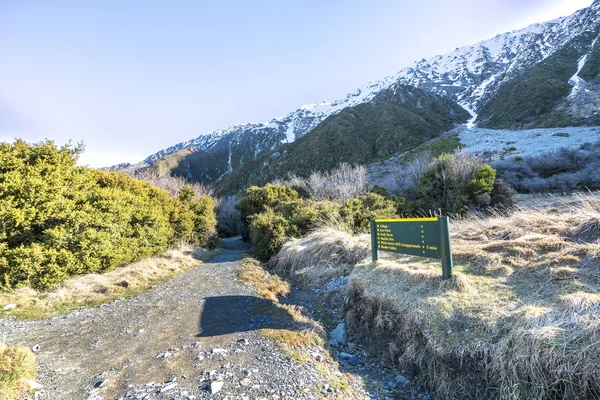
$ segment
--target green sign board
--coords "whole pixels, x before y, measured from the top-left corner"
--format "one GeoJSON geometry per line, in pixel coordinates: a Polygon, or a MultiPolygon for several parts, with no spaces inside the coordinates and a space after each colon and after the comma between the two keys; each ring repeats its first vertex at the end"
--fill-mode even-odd
{"type": "Polygon", "coordinates": [[[430,218],[384,219],[371,221],[372,256],[374,261],[378,260],[380,251],[385,251],[437,259],[441,259],[442,265],[443,279],[450,279],[453,266],[450,243],[449,226],[449,221],[448,217],[430,218]]]}

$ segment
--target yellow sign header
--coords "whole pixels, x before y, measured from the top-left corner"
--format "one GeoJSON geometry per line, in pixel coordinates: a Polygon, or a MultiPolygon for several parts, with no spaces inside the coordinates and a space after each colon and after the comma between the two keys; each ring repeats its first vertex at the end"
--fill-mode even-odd
{"type": "Polygon", "coordinates": [[[436,217],[434,218],[415,218],[395,219],[376,219],[375,222],[378,223],[402,222],[437,222],[438,218],[436,217]]]}

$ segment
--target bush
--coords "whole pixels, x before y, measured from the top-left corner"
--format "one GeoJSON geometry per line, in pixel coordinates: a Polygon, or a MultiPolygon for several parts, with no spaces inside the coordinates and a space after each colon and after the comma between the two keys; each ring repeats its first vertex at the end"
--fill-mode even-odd
{"type": "Polygon", "coordinates": [[[481,159],[469,153],[460,152],[453,154],[445,154],[437,158],[426,168],[421,177],[417,192],[417,198],[423,209],[438,210],[444,213],[460,213],[473,206],[485,206],[490,203],[496,172],[490,165],[482,165],[481,159]]]}
{"type": "Polygon", "coordinates": [[[370,220],[377,218],[392,218],[396,216],[397,206],[392,200],[388,200],[379,194],[371,193],[345,202],[340,211],[340,215],[345,222],[352,228],[354,232],[368,232],[370,228],[370,220]]]}
{"type": "Polygon", "coordinates": [[[170,198],[167,192],[122,173],[108,172],[76,166],[77,157],[82,148],[67,146],[57,147],[49,141],[31,145],[19,140],[15,144],[0,143],[0,251],[0,285],[6,288],[29,286],[38,289],[46,289],[75,274],[106,271],[135,260],[162,252],[171,244],[183,240],[201,243],[207,239],[214,227],[215,220],[212,200],[205,198],[196,199],[193,190],[182,190],[179,198],[170,198]]]}
{"type": "Polygon", "coordinates": [[[370,189],[366,167],[362,166],[353,166],[346,164],[341,164],[339,168],[324,173],[318,172],[313,173],[307,178],[300,178],[296,176],[291,176],[289,180],[292,187],[299,189],[299,193],[305,194],[305,196],[316,200],[337,200],[342,201],[351,199],[357,196],[366,194],[370,189]]]}
{"type": "Polygon", "coordinates": [[[305,236],[321,222],[339,219],[339,205],[331,202],[315,202],[311,200],[297,199],[280,202],[273,208],[267,208],[264,212],[256,214],[250,217],[249,232],[249,237],[255,247],[255,254],[261,260],[266,261],[277,252],[288,238],[305,236]]]}
{"type": "Polygon", "coordinates": [[[8,400],[25,398],[24,394],[28,392],[30,388],[29,381],[35,378],[35,362],[34,355],[27,349],[21,346],[15,347],[9,347],[0,341],[0,398],[8,400]]]}
{"type": "Polygon", "coordinates": [[[600,151],[600,143],[594,144],[584,144],[578,149],[561,149],[536,156],[524,157],[521,162],[503,161],[494,162],[493,166],[497,169],[499,177],[514,187],[521,193],[546,193],[551,192],[568,193],[578,190],[595,190],[600,189],[600,176],[597,172],[600,167],[599,155],[600,151]]]}
{"type": "Polygon", "coordinates": [[[242,235],[246,241],[249,237],[248,227],[252,216],[266,211],[269,208],[274,208],[280,201],[294,200],[298,199],[299,195],[296,191],[287,186],[266,184],[268,185],[261,187],[253,186],[247,189],[247,190],[237,206],[237,208],[240,212],[243,225],[242,235]]]}
{"type": "Polygon", "coordinates": [[[255,247],[255,255],[262,260],[267,260],[280,249],[286,240],[289,223],[284,217],[278,214],[270,208],[263,212],[252,216],[250,224],[250,239],[255,247]]]}
{"type": "Polygon", "coordinates": [[[150,168],[143,168],[135,171],[131,174],[133,178],[147,182],[158,188],[163,189],[168,191],[170,196],[177,197],[180,191],[184,186],[190,188],[195,192],[197,197],[213,197],[214,192],[211,186],[196,182],[190,182],[183,177],[166,175],[162,175],[150,168]]]}

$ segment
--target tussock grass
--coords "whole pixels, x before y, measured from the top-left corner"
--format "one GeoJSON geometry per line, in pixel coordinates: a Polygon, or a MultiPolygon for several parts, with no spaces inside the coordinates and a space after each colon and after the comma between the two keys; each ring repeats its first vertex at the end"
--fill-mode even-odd
{"type": "Polygon", "coordinates": [[[353,266],[365,258],[370,252],[368,235],[353,236],[331,227],[325,227],[317,230],[308,236],[300,239],[293,239],[284,244],[278,254],[271,259],[270,263],[272,268],[282,275],[291,277],[295,282],[301,285],[308,285],[323,281],[334,276],[345,275],[349,274],[353,266]]]}
{"type": "Polygon", "coordinates": [[[600,198],[596,193],[571,197],[566,200],[557,199],[516,209],[509,215],[503,212],[489,216],[472,215],[452,223],[451,230],[455,272],[451,280],[442,282],[440,261],[383,253],[383,259],[375,264],[366,259],[355,266],[334,260],[343,258],[331,243],[353,243],[367,255],[370,248],[369,237],[352,237],[346,233],[316,234],[287,244],[274,262],[278,269],[292,271],[312,271],[319,278],[320,256],[331,263],[323,265],[343,272],[351,271],[347,322],[388,355],[392,361],[413,372],[436,398],[561,399],[600,398],[600,239],[597,222],[600,218],[600,198]]]}
{"type": "Polygon", "coordinates": [[[20,346],[14,347],[10,347],[0,341],[0,400],[15,400],[19,398],[30,391],[30,381],[34,379],[35,375],[35,362],[34,355],[27,349],[20,346]]]}
{"type": "Polygon", "coordinates": [[[103,274],[87,274],[70,278],[49,291],[40,291],[25,287],[10,292],[0,293],[0,318],[13,316],[19,319],[39,319],[67,313],[81,307],[90,307],[109,302],[118,298],[136,295],[192,267],[199,265],[202,260],[206,260],[214,256],[217,252],[190,246],[181,246],[170,250],[160,256],[148,258],[116,269],[103,274]],[[16,304],[16,308],[5,311],[1,309],[8,304],[16,304]]]}

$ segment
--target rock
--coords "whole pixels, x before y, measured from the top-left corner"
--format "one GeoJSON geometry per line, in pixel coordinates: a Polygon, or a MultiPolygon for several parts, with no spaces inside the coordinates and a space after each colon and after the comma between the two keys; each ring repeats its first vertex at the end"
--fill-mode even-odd
{"type": "Polygon", "coordinates": [[[172,383],[160,389],[160,393],[164,393],[177,387],[178,384],[176,383],[172,383]]]}
{"type": "Polygon", "coordinates": [[[340,358],[345,359],[347,360],[352,358],[354,356],[352,355],[344,352],[340,352],[339,355],[340,358]]]}
{"type": "Polygon", "coordinates": [[[223,354],[227,353],[227,350],[225,349],[217,348],[213,348],[212,351],[213,354],[223,354]]]}
{"type": "Polygon", "coordinates": [[[247,378],[243,378],[240,382],[241,385],[245,387],[251,384],[251,380],[247,378]]]}
{"type": "Polygon", "coordinates": [[[397,384],[395,382],[391,381],[390,380],[387,384],[390,388],[394,389],[397,388],[397,384]]]}
{"type": "Polygon", "coordinates": [[[409,382],[409,380],[405,377],[401,375],[397,375],[395,378],[396,383],[403,384],[405,384],[409,382]]]}
{"type": "Polygon", "coordinates": [[[237,342],[242,344],[245,345],[249,345],[249,343],[248,339],[244,338],[242,338],[237,341],[237,342]]]}
{"type": "Polygon", "coordinates": [[[41,384],[33,380],[28,380],[27,383],[29,386],[30,390],[35,391],[41,390],[43,387],[41,384]]]}
{"type": "Polygon", "coordinates": [[[347,341],[347,335],[346,331],[345,324],[346,323],[342,322],[330,333],[330,339],[329,343],[335,346],[344,345],[347,341]]]}
{"type": "Polygon", "coordinates": [[[430,395],[426,395],[424,396],[423,396],[422,400],[430,400],[431,398],[431,396],[430,395]]]}
{"type": "Polygon", "coordinates": [[[219,392],[223,387],[224,386],[224,382],[222,381],[212,381],[210,385],[210,390],[211,394],[215,394],[219,392]]]}
{"type": "Polygon", "coordinates": [[[38,344],[34,345],[31,349],[31,351],[35,353],[39,351],[40,350],[40,346],[41,345],[38,344]]]}
{"type": "Polygon", "coordinates": [[[104,386],[106,382],[105,380],[101,380],[97,382],[96,383],[94,386],[96,388],[100,388],[104,386]]]}
{"type": "Polygon", "coordinates": [[[4,312],[5,311],[7,311],[17,307],[17,305],[15,304],[8,304],[3,307],[4,312]]]}

